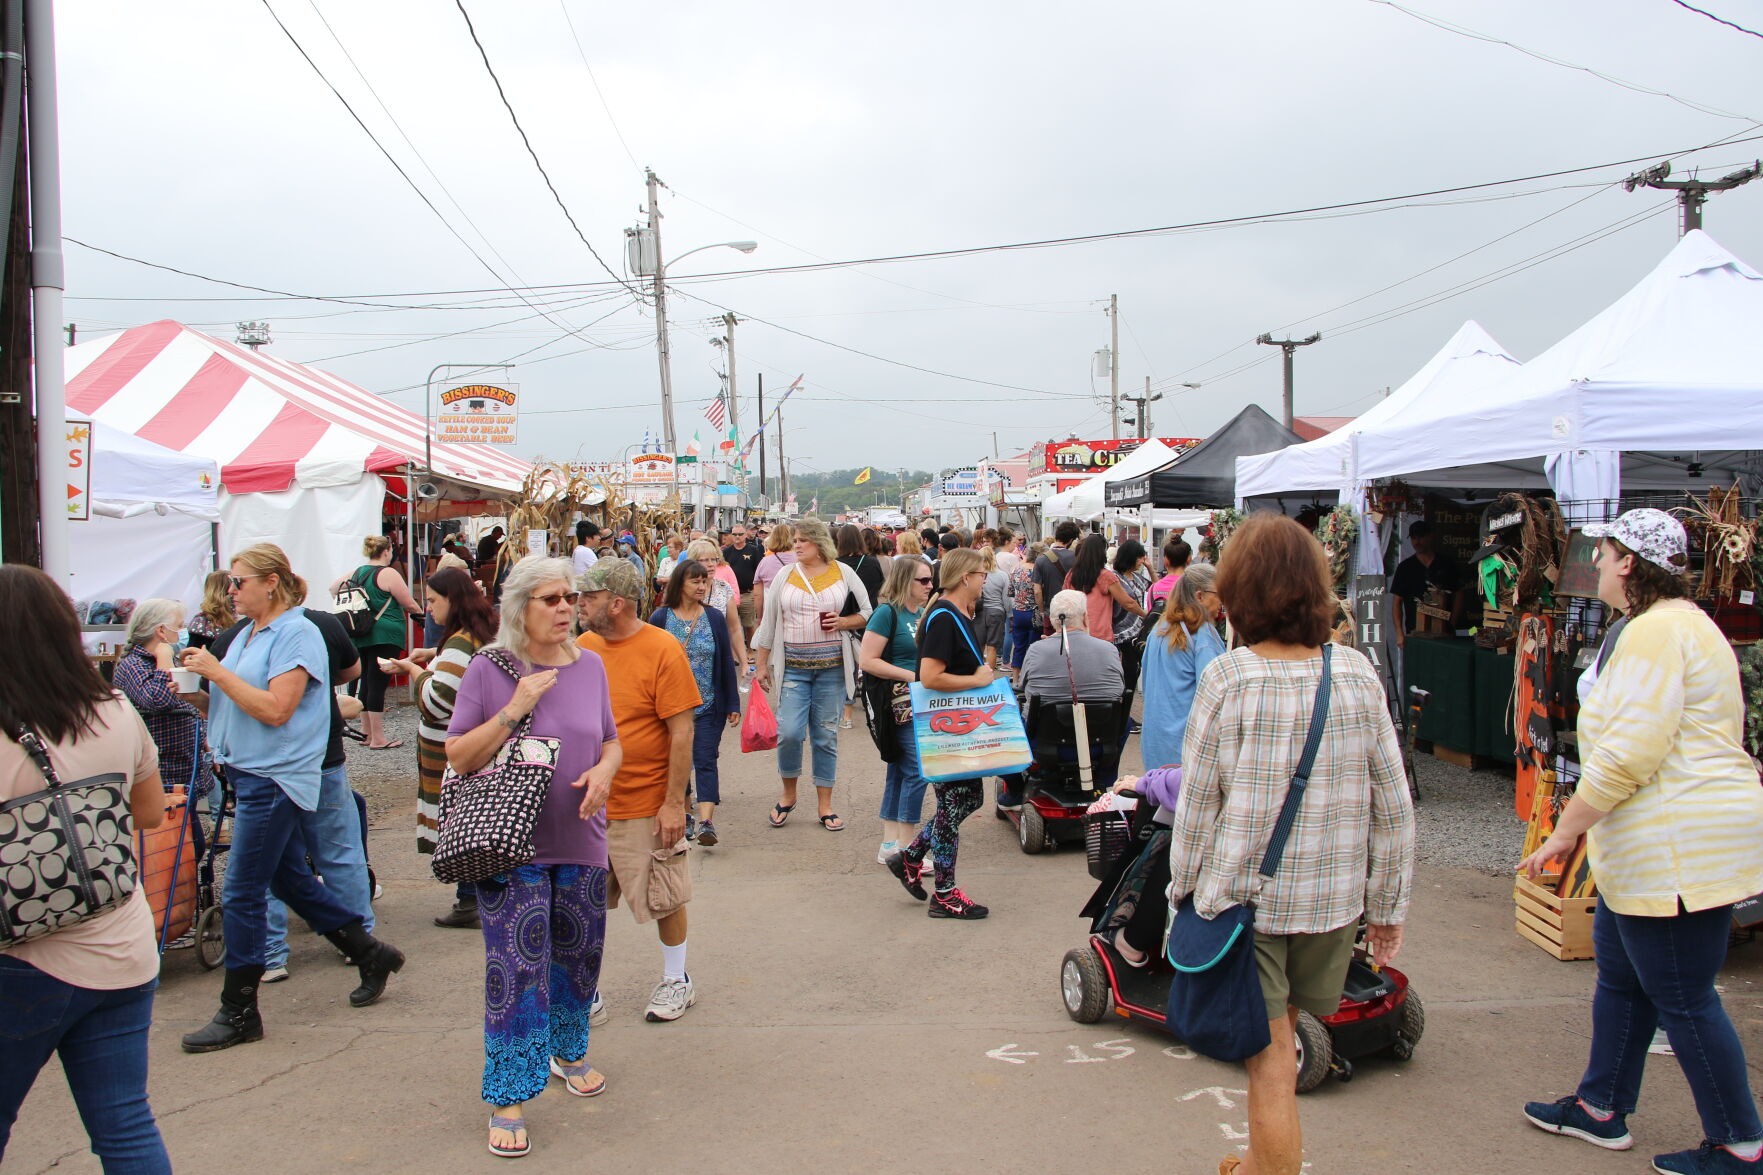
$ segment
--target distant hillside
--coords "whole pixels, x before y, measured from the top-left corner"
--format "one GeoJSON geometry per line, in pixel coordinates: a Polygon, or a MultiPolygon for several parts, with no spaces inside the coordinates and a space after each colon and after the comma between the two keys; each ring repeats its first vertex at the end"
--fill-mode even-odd
{"type": "MultiPolygon", "coordinates": [[[[799,510],[806,511],[811,500],[818,497],[820,515],[827,516],[876,504],[900,506],[902,471],[873,467],[870,480],[861,486],[852,484],[864,467],[859,467],[820,473],[801,470],[790,479],[790,490],[797,495],[799,510]]],[[[930,471],[905,470],[902,483],[909,490],[924,484],[935,475],[930,471]]],[[[777,488],[774,480],[769,487],[775,499],[777,488]]]]}

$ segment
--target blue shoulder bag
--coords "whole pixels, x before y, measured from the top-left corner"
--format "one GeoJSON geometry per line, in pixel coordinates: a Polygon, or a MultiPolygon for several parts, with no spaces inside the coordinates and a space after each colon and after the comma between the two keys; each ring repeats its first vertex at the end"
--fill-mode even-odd
{"type": "MultiPolygon", "coordinates": [[[[1175,911],[1165,954],[1175,969],[1168,1000],[1166,1026],[1178,1038],[1199,1053],[1221,1061],[1240,1061],[1260,1052],[1272,1043],[1254,952],[1254,904],[1233,904],[1209,919],[1199,914],[1189,893],[1175,911]]],[[[1322,673],[1303,750],[1258,872],[1263,879],[1271,878],[1278,868],[1313,766],[1328,714],[1331,677],[1331,646],[1324,644],[1322,673]]]]}

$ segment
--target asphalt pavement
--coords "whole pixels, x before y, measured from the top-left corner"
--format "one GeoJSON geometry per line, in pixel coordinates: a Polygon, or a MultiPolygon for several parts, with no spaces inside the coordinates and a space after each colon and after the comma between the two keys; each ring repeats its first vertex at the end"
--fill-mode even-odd
{"type": "MultiPolygon", "coordinates": [[[[611,912],[602,985],[612,1020],[593,1032],[589,1056],[609,1081],[603,1097],[577,1100],[554,1085],[526,1108],[533,1148],[521,1172],[807,1172],[855,1170],[1212,1172],[1247,1130],[1241,1068],[1195,1057],[1162,1031],[1109,1016],[1094,1026],[1071,1022],[1059,1000],[1059,960],[1085,933],[1077,912],[1092,889],[1080,847],[1028,858],[988,806],[966,823],[958,882],[993,915],[977,924],[931,920],[875,862],[882,770],[861,727],[843,733],[838,809],[851,828],[830,834],[813,822],[811,797],[783,830],[764,824],[776,788],[772,755],[741,756],[734,736],[725,739],[720,846],[693,851],[697,896],[691,907],[690,966],[700,1002],[675,1024],[645,1024],[641,1012],[661,967],[654,929],[611,912]]],[[[214,1055],[185,1056],[177,1039],[213,1013],[220,983],[184,950],[167,956],[152,1035],[150,1094],[177,1170],[185,1175],[492,1170],[508,1162],[486,1154],[481,1078],[481,938],[430,925],[451,899],[413,850],[414,753],[351,751],[373,803],[372,861],[386,892],[377,907],[382,933],[411,960],[376,1007],[349,1008],[353,975],[321,939],[296,936],[289,981],[263,989],[264,1041],[214,1055]]],[[[1349,1084],[1332,1081],[1300,1100],[1310,1171],[1320,1173],[1647,1172],[1651,1153],[1696,1145],[1701,1136],[1684,1080],[1670,1057],[1654,1057],[1632,1153],[1614,1154],[1533,1130],[1518,1115],[1522,1101],[1570,1093],[1586,1058],[1593,964],[1556,962],[1515,935],[1510,880],[1481,869],[1422,864],[1401,966],[1426,1002],[1427,1034],[1410,1062],[1365,1061],[1349,1084]]],[[[4,1161],[6,1172],[98,1172],[58,1067],[51,1064],[24,1105],[4,1161]]],[[[1723,978],[1727,1003],[1755,1066],[1763,1057],[1763,946],[1738,947],[1723,978]]],[[[1508,778],[1484,771],[1453,780],[1452,801],[1518,841],[1508,778]]]]}

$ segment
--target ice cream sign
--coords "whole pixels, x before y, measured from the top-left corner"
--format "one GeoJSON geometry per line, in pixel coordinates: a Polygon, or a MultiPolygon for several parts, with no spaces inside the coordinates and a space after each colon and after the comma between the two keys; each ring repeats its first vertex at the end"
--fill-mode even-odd
{"type": "Polygon", "coordinates": [[[518,412],[518,390],[512,385],[495,385],[480,383],[460,383],[444,388],[439,394],[436,438],[444,442],[510,444],[516,443],[518,412]]]}

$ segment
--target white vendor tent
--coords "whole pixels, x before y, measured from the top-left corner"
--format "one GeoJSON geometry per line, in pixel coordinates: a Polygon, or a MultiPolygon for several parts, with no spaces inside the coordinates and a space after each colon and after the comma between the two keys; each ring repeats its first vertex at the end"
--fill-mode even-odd
{"type": "Polygon", "coordinates": [[[218,520],[219,469],[212,460],[167,448],[95,421],[91,440],[90,519],[69,523],[71,542],[71,595],[82,602],[171,597],[193,607],[200,603],[204,578],[213,567],[213,534],[218,520]]]}
{"type": "Polygon", "coordinates": [[[1475,321],[1467,321],[1417,373],[1345,427],[1318,438],[1271,452],[1239,457],[1236,461],[1236,496],[1243,500],[1304,491],[1336,491],[1346,498],[1360,478],[1356,462],[1361,447],[1393,425],[1412,417],[1424,419],[1461,408],[1471,397],[1511,374],[1520,364],[1475,321]]]}
{"type": "Polygon", "coordinates": [[[1552,486],[1563,500],[1609,500],[1624,491],[1679,490],[1756,476],[1758,450],[1763,448],[1763,276],[1700,231],[1692,231],[1635,287],[1580,328],[1506,377],[1358,435],[1357,482],[1399,477],[1416,485],[1521,488],[1552,486]]]}
{"type": "Polygon", "coordinates": [[[1042,505],[1043,517],[1067,517],[1085,520],[1100,518],[1105,510],[1105,488],[1107,484],[1138,477],[1169,464],[1179,456],[1178,452],[1154,437],[1148,439],[1110,469],[1095,475],[1069,490],[1046,499],[1042,505]]]}
{"type": "MultiPolygon", "coordinates": [[[[425,460],[423,417],[321,370],[231,344],[168,320],[80,344],[66,351],[68,411],[219,465],[222,560],[250,542],[271,541],[286,549],[295,570],[313,583],[325,584],[359,564],[361,538],[381,532],[390,475],[399,491],[425,460]]],[[[431,474],[421,474],[450,499],[479,500],[516,493],[530,465],[491,446],[434,443],[431,474]]]]}

